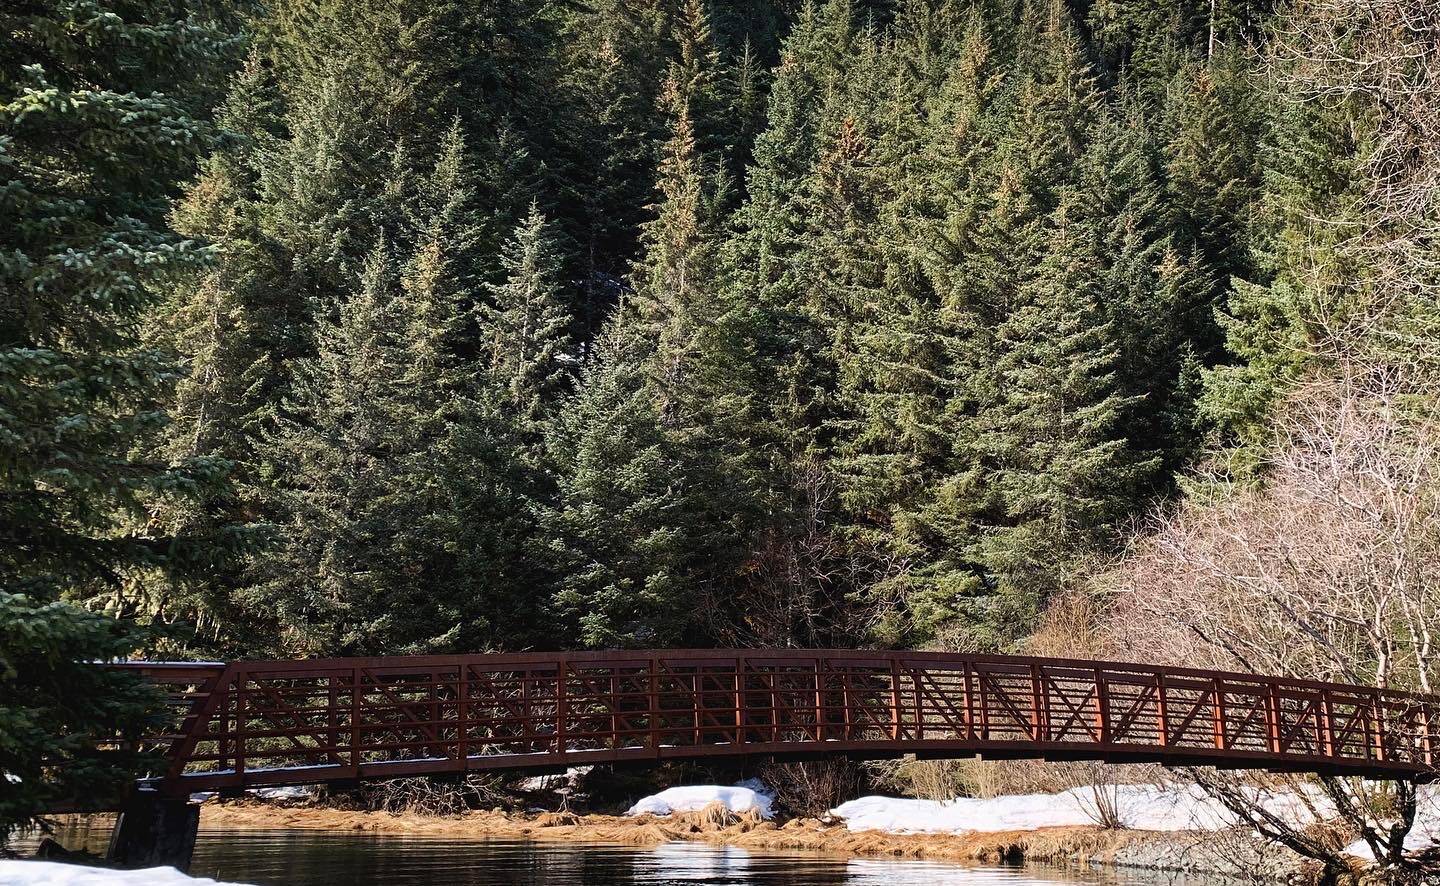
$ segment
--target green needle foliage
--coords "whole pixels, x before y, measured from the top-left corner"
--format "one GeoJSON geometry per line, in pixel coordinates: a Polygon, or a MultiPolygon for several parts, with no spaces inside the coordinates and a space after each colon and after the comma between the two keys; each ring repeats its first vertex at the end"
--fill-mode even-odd
{"type": "Polygon", "coordinates": [[[182,371],[168,352],[147,344],[142,323],[160,288],[213,258],[208,248],[174,234],[164,222],[169,199],[200,155],[218,144],[206,105],[215,98],[212,78],[236,42],[208,4],[177,2],[42,2],[0,11],[0,283],[0,837],[54,803],[114,794],[136,766],[132,754],[96,751],[97,740],[132,736],[148,723],[155,699],[130,681],[93,664],[127,655],[143,643],[128,617],[157,612],[146,604],[144,586],[214,569],[239,545],[241,533],[219,524],[173,532],[151,515],[223,484],[230,462],[212,451],[173,457],[148,445],[168,422],[164,401],[182,371]]]}

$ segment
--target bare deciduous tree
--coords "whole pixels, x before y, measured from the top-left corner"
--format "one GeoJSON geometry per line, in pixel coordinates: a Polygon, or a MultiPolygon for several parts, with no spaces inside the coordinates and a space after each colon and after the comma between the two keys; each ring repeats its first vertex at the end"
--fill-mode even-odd
{"type": "Polygon", "coordinates": [[[1268,55],[1277,100],[1300,102],[1345,103],[1357,111],[1358,174],[1366,187],[1352,217],[1311,219],[1317,226],[1339,226],[1338,251],[1349,259],[1350,275],[1332,295],[1337,309],[1312,318],[1313,343],[1323,354],[1337,353],[1355,358],[1378,346],[1389,359],[1434,370],[1440,358],[1440,342],[1434,335],[1434,303],[1440,288],[1440,94],[1440,3],[1435,0],[1298,0],[1287,15],[1281,16],[1268,55]]]}
{"type": "MultiPolygon", "coordinates": [[[[1210,501],[1194,500],[1162,517],[1112,575],[1108,630],[1133,657],[1433,692],[1440,673],[1434,634],[1440,620],[1440,423],[1426,411],[1440,401],[1435,389],[1417,389],[1412,376],[1351,368],[1334,378],[1305,385],[1293,393],[1277,420],[1277,434],[1264,488],[1233,490],[1210,501]]],[[[1434,864],[1404,855],[1403,842],[1415,819],[1415,785],[1326,778],[1312,783],[1354,837],[1365,840],[1387,875],[1401,880],[1434,864]]],[[[1256,791],[1274,782],[1198,771],[1193,779],[1259,831],[1336,871],[1346,867],[1339,846],[1264,810],[1256,791]]]]}
{"type": "Polygon", "coordinates": [[[837,493],[835,482],[818,462],[803,460],[795,467],[793,484],[803,509],[800,520],[762,535],[734,581],[720,586],[702,604],[707,623],[719,642],[740,647],[849,647],[868,643],[876,636],[895,632],[882,627],[882,621],[895,618],[900,609],[897,600],[884,596],[885,581],[906,567],[891,554],[877,548],[864,553],[857,552],[857,540],[843,536],[835,524],[837,493]]]}

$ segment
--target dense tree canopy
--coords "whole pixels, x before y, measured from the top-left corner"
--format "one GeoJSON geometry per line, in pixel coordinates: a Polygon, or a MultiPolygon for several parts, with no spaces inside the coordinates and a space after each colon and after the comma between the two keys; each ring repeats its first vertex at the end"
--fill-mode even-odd
{"type": "Polygon", "coordinates": [[[920,645],[1003,651],[1023,639],[1048,601],[1079,583],[1158,504],[1263,479],[1277,406],[1299,381],[1354,358],[1434,372],[1434,204],[1420,198],[1430,143],[1410,131],[1430,120],[1377,83],[1335,87],[1322,41],[1358,39],[1320,6],[1278,12],[1267,2],[988,0],[595,0],[276,0],[212,11],[188,0],[40,2],[0,13],[0,625],[0,686],[29,687],[0,713],[33,731],[47,720],[35,656],[122,655],[126,642],[92,613],[169,626],[160,641],[181,654],[292,655],[720,643],[920,645]],[[43,625],[12,643],[8,624],[43,625]]]}
{"type": "Polygon", "coordinates": [[[159,290],[212,259],[210,248],[176,235],[164,222],[169,201],[200,155],[219,144],[208,113],[217,74],[234,45],[233,27],[205,3],[136,1],[119,4],[36,2],[0,11],[0,301],[0,841],[39,806],[118,791],[134,763],[133,755],[96,748],[96,736],[132,737],[147,724],[155,700],[143,689],[85,663],[129,654],[141,643],[127,623],[76,606],[84,602],[113,616],[155,615],[169,609],[162,590],[221,568],[244,534],[230,522],[193,523],[177,532],[153,516],[223,484],[230,462],[211,450],[173,458],[149,445],[167,430],[164,399],[181,371],[169,351],[147,343],[145,320],[159,290]]]}

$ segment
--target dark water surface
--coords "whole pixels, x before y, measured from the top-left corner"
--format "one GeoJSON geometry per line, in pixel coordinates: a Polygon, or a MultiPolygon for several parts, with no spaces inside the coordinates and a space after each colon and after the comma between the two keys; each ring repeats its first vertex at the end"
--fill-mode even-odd
{"type": "MultiPolygon", "coordinates": [[[[971,866],[942,862],[843,857],[825,854],[762,852],[696,843],[672,843],[650,848],[551,841],[461,840],[338,831],[201,829],[191,870],[192,875],[261,886],[543,886],[856,886],[929,886],[934,883],[970,886],[1223,886],[1222,880],[1163,874],[1033,866],[971,866]]],[[[98,822],[91,829],[69,829],[57,835],[66,846],[102,851],[109,832],[98,822]]]]}

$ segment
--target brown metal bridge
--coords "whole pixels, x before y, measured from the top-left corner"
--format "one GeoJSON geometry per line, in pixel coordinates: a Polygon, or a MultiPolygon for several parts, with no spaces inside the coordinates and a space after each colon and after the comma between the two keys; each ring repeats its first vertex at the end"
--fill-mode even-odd
{"type": "Polygon", "coordinates": [[[169,767],[147,780],[147,786],[171,797],[199,791],[500,770],[540,770],[576,765],[751,757],[802,759],[841,755],[855,758],[971,756],[1201,765],[1429,780],[1433,772],[1439,699],[1409,693],[1312,681],[1110,662],[936,653],[838,650],[707,650],[460,655],[218,663],[136,663],[123,665],[164,686],[175,712],[174,731],[160,739],[169,767]]]}

